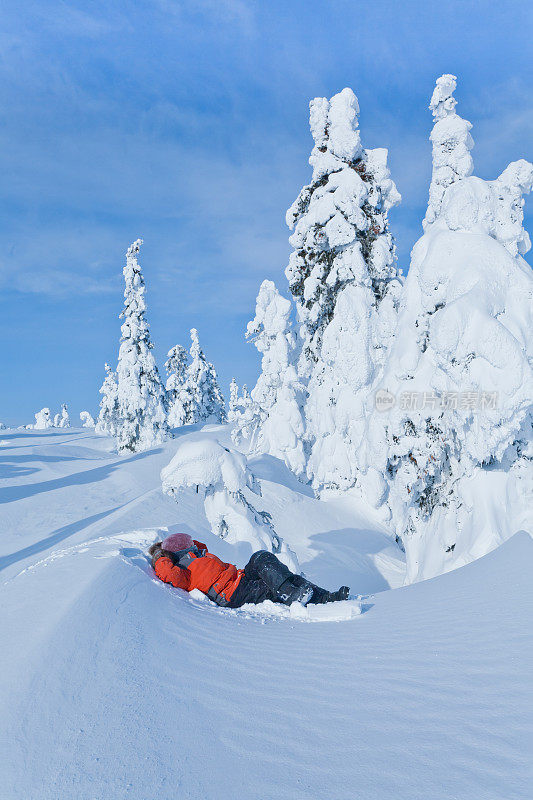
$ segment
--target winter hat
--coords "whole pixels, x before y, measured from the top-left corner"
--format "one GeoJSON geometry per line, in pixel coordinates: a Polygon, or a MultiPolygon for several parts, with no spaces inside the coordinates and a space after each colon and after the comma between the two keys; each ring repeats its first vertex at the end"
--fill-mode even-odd
{"type": "Polygon", "coordinates": [[[162,548],[165,550],[176,553],[194,546],[193,538],[188,534],[184,533],[178,533],[168,536],[162,543],[162,548]]]}

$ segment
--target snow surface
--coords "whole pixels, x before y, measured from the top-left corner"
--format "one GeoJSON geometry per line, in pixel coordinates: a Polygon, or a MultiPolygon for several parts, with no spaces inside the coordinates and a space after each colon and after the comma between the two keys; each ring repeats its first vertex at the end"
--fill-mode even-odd
{"type": "Polygon", "coordinates": [[[216,607],[202,595],[189,595],[158,582],[144,554],[147,546],[168,531],[187,530],[224,558],[238,560],[238,549],[210,534],[201,499],[191,492],[178,505],[161,491],[159,474],[183,440],[209,437],[228,442],[228,428],[210,425],[201,432],[189,428],[176,439],[148,452],[116,456],[112,440],[87,430],[4,431],[0,461],[0,636],[5,646],[0,650],[1,798],[98,800],[239,797],[248,800],[354,800],[522,800],[532,795],[530,756],[533,741],[530,622],[533,609],[533,542],[522,532],[487,556],[457,571],[398,590],[406,572],[401,553],[377,522],[351,498],[318,502],[274,457],[255,458],[251,467],[261,483],[263,507],[271,512],[277,529],[295,551],[307,576],[331,589],[346,582],[362,599],[315,609],[279,608],[271,604],[232,611],[216,607]]]}

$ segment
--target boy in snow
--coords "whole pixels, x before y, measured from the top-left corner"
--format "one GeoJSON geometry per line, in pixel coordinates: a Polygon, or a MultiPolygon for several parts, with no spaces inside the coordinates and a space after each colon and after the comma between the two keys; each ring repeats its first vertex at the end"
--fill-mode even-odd
{"type": "Polygon", "coordinates": [[[335,592],[329,592],[311,583],[302,577],[291,572],[273,553],[263,550],[254,553],[243,570],[237,569],[234,565],[222,562],[219,558],[208,551],[206,545],[191,538],[188,534],[178,533],[167,537],[164,541],[156,543],[149,548],[153,568],[160,579],[186,591],[199,589],[218,605],[235,609],[247,603],[257,604],[267,600],[288,605],[296,601],[304,604],[319,604],[347,599],[350,589],[344,586],[335,592]]]}

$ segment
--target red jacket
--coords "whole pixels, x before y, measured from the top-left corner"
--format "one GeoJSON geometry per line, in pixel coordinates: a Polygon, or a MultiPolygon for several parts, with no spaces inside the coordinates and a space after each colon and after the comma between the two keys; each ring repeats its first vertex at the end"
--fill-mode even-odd
{"type": "Polygon", "coordinates": [[[171,558],[163,554],[159,558],[155,552],[154,568],[157,575],[162,581],[169,583],[178,588],[188,591],[198,589],[221,605],[226,605],[233,595],[245,571],[237,569],[234,565],[222,562],[218,557],[208,552],[206,545],[194,540],[196,547],[204,553],[198,557],[193,551],[187,553],[188,564],[187,568],[176,566],[171,558]]]}

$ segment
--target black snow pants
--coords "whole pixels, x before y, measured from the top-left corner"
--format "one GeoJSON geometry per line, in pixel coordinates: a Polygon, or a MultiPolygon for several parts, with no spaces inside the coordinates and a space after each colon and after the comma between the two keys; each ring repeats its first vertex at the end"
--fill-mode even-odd
{"type": "Polygon", "coordinates": [[[262,550],[253,554],[245,567],[243,576],[228,605],[232,608],[237,608],[247,603],[256,604],[269,600],[289,605],[306,597],[308,602],[323,602],[322,597],[329,593],[311,583],[301,576],[293,573],[271,552],[262,550]]]}

